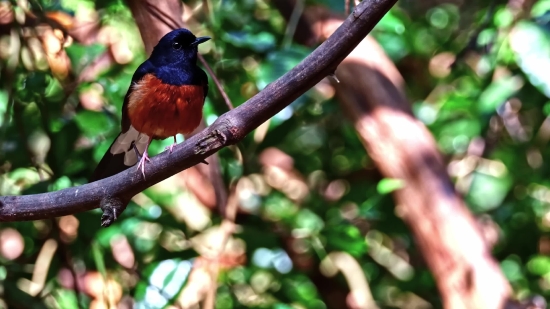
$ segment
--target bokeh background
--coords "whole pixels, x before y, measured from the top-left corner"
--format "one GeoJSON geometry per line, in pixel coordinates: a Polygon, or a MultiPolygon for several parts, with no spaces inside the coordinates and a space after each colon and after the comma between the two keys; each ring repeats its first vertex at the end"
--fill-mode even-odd
{"type": "MultiPolygon", "coordinates": [[[[218,152],[219,164],[190,168],[136,195],[121,217],[110,228],[100,228],[100,209],[49,220],[0,224],[0,308],[237,308],[372,308],[442,308],[442,301],[435,281],[422,256],[409,229],[398,213],[391,193],[405,185],[401,180],[384,177],[368,154],[350,118],[336,96],[335,81],[328,77],[245,138],[241,143],[218,152]],[[218,209],[224,193],[228,208],[237,212],[236,226],[224,221],[218,209]]],[[[463,196],[517,299],[550,296],[550,144],[550,0],[471,1],[399,1],[370,34],[385,60],[379,63],[402,77],[402,86],[413,113],[432,133],[457,192],[463,196]]],[[[0,196],[48,192],[85,184],[93,169],[119,131],[121,105],[134,70],[147,57],[135,12],[140,0],[127,2],[114,0],[21,0],[0,2],[0,196]]],[[[231,1],[185,1],[183,13],[178,15],[197,36],[208,35],[214,38],[199,49],[235,107],[244,102],[307,56],[321,41],[298,18],[303,14],[344,19],[348,4],[345,0],[231,1]]],[[[204,111],[204,121],[207,126],[229,109],[212,80],[204,111]]],[[[154,156],[172,143],[170,139],[153,142],[149,152],[154,156]]],[[[146,12],[156,12],[152,0],[146,12]]]]}

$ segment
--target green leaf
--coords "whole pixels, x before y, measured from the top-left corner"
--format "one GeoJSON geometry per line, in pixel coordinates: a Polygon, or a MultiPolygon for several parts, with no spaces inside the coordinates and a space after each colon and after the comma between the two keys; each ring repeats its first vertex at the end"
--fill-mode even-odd
{"type": "Polygon", "coordinates": [[[502,175],[498,177],[479,172],[475,172],[473,178],[467,198],[471,203],[475,211],[487,211],[498,207],[502,202],[510,190],[512,183],[511,178],[507,175],[502,175]]]}
{"type": "Polygon", "coordinates": [[[531,16],[535,17],[539,17],[544,15],[548,13],[549,10],[550,12],[550,0],[537,0],[533,5],[531,11],[531,16]]]}
{"type": "Polygon", "coordinates": [[[522,278],[523,276],[521,272],[521,265],[516,261],[511,259],[507,259],[503,261],[502,261],[500,265],[503,272],[507,279],[511,281],[516,281],[522,278]]]}
{"type": "Polygon", "coordinates": [[[377,188],[378,193],[383,194],[387,194],[399,189],[403,188],[405,186],[405,182],[403,180],[397,179],[388,178],[384,178],[378,183],[377,188]]]}
{"type": "Polygon", "coordinates": [[[264,52],[269,50],[275,47],[275,38],[272,33],[266,32],[261,32],[254,34],[248,32],[242,31],[237,32],[228,32],[224,34],[224,39],[234,44],[235,46],[251,48],[253,50],[257,52],[264,52]]]}
{"type": "Polygon", "coordinates": [[[62,289],[58,289],[54,295],[57,302],[57,306],[59,306],[59,308],[79,308],[77,295],[76,295],[75,291],[71,290],[62,289]]]}
{"type": "Polygon", "coordinates": [[[495,25],[500,28],[508,27],[513,23],[514,19],[514,14],[507,6],[506,8],[502,8],[495,13],[494,20],[495,25]]]}
{"type": "Polygon", "coordinates": [[[517,58],[517,63],[526,75],[532,84],[548,97],[550,97],[550,76],[547,69],[550,68],[550,42],[550,33],[536,24],[530,22],[522,21],[515,26],[510,37],[510,44],[512,49],[515,53],[517,58]]]}
{"type": "Polygon", "coordinates": [[[481,112],[485,113],[489,113],[493,112],[507,100],[511,96],[523,86],[523,79],[518,76],[510,76],[508,77],[504,77],[492,83],[484,90],[479,99],[479,108],[481,112]]]}
{"type": "Polygon", "coordinates": [[[107,278],[107,272],[104,259],[104,253],[103,253],[101,248],[95,240],[92,244],[91,248],[94,262],[98,271],[99,271],[103,278],[107,278]]]}
{"type": "Polygon", "coordinates": [[[269,218],[276,221],[278,220],[290,218],[298,212],[298,208],[296,204],[281,195],[272,195],[267,198],[264,205],[264,214],[269,218]]]}
{"type": "Polygon", "coordinates": [[[288,50],[276,51],[269,53],[266,60],[260,64],[258,75],[257,86],[261,91],[266,86],[293,68],[309,54],[310,50],[301,47],[293,46],[293,48],[288,50]]]}
{"type": "Polygon", "coordinates": [[[56,191],[72,187],[73,184],[70,178],[66,176],[61,176],[63,177],[58,178],[54,183],[49,186],[49,191],[56,191]]]}
{"type": "Polygon", "coordinates": [[[323,233],[326,237],[326,245],[327,251],[337,250],[341,250],[346,252],[350,254],[355,257],[361,256],[363,254],[367,252],[367,245],[365,240],[358,228],[354,226],[350,225],[340,224],[342,225],[333,226],[324,230],[323,233]]]}
{"type": "Polygon", "coordinates": [[[86,110],[80,112],[76,115],[75,119],[78,126],[86,135],[91,136],[95,136],[106,133],[113,127],[113,123],[107,117],[105,113],[86,110]]]}
{"type": "Polygon", "coordinates": [[[375,30],[390,31],[398,34],[402,34],[406,29],[406,28],[401,16],[398,16],[395,11],[391,11],[384,15],[384,16],[375,27],[375,30]]]}
{"type": "Polygon", "coordinates": [[[301,229],[308,232],[308,234],[315,234],[321,231],[324,227],[324,223],[322,219],[315,213],[308,209],[303,209],[296,215],[295,224],[295,228],[301,229]]]}
{"type": "Polygon", "coordinates": [[[536,275],[540,275],[541,276],[546,275],[550,273],[550,257],[541,255],[538,255],[532,258],[531,258],[527,264],[527,267],[530,272],[536,275]]]}

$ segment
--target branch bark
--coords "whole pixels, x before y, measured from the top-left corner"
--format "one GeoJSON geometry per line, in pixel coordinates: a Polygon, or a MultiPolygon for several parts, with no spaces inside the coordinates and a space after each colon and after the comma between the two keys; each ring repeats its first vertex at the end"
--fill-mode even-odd
{"type": "MultiPolygon", "coordinates": [[[[334,83],[338,99],[354,124],[359,136],[372,159],[385,177],[401,179],[405,182],[405,187],[395,192],[396,210],[412,231],[422,254],[436,280],[445,308],[456,309],[475,309],[528,308],[512,300],[511,288],[499,268],[481,234],[477,223],[454,188],[446,172],[446,168],[432,136],[425,126],[412,115],[410,105],[403,93],[403,81],[398,71],[377,43],[368,36],[341,64],[336,72],[340,83],[334,83]]],[[[306,27],[307,36],[297,33],[294,38],[303,44],[312,44],[312,37],[321,40],[332,34],[342,21],[324,8],[315,7],[306,10],[300,22],[306,27]]],[[[288,5],[280,5],[281,1],[276,1],[284,17],[289,15],[288,5]]]]}
{"type": "Polygon", "coordinates": [[[219,117],[214,124],[175,147],[173,153],[164,152],[154,157],[146,167],[147,178],[145,179],[133,168],[108,178],[93,183],[49,193],[21,196],[0,196],[0,221],[17,221],[41,219],[65,215],[97,208],[101,204],[102,208],[119,207],[129,201],[131,197],[152,185],[198,163],[227,145],[235,144],[241,140],[250,132],[282,109],[325,77],[335,71],[338,65],[372,29],[397,0],[374,0],[361,2],[338,30],[319,47],[294,68],[283,76],[270,84],[259,93],[238,107],[219,117]]]}

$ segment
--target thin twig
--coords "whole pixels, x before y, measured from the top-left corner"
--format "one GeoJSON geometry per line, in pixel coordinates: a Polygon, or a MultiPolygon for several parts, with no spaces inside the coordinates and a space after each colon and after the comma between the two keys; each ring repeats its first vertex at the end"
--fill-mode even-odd
{"type": "Polygon", "coordinates": [[[287,29],[286,27],[285,35],[283,41],[283,46],[287,48],[291,45],[296,29],[296,28],[304,9],[304,0],[297,0],[289,20],[287,24],[287,29]]]}
{"type": "Polygon", "coordinates": [[[208,158],[209,165],[208,168],[210,181],[215,191],[216,203],[217,208],[221,216],[225,216],[227,204],[228,199],[226,186],[223,178],[219,158],[216,154],[208,158]]]}
{"type": "Polygon", "coordinates": [[[212,3],[208,0],[204,0],[202,1],[204,9],[208,15],[211,23],[215,22],[214,21],[214,16],[213,7],[212,3]]]}
{"type": "Polygon", "coordinates": [[[345,15],[349,15],[350,7],[350,0],[345,0],[345,15]]]}
{"type": "Polygon", "coordinates": [[[230,99],[224,90],[222,85],[221,84],[221,83],[212,69],[201,54],[198,54],[199,59],[203,65],[214,82],[218,90],[222,96],[229,110],[231,110],[234,108],[232,103],[230,99]]]}
{"type": "Polygon", "coordinates": [[[155,17],[168,27],[172,29],[176,29],[181,27],[181,22],[178,21],[173,18],[168,14],[165,12],[161,10],[155,5],[153,5],[147,1],[146,2],[146,6],[145,4],[146,9],[151,15],[155,17]]]}

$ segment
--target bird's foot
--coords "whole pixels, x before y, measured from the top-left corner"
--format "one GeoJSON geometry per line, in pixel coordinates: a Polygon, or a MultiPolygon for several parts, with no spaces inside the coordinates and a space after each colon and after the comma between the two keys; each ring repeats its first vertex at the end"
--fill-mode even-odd
{"type": "Polygon", "coordinates": [[[170,154],[173,152],[173,148],[177,145],[177,143],[173,143],[172,145],[165,147],[165,150],[168,150],[170,154]]]}
{"type": "Polygon", "coordinates": [[[145,180],[145,174],[144,170],[145,166],[145,161],[150,162],[147,151],[145,151],[141,157],[139,163],[137,167],[137,170],[139,170],[141,165],[141,170],[144,178],[145,180]]]}
{"type": "Polygon", "coordinates": [[[173,149],[177,144],[176,136],[174,136],[173,139],[174,139],[174,143],[171,145],[165,148],[165,150],[169,150],[170,155],[173,151],[173,149]]]}

